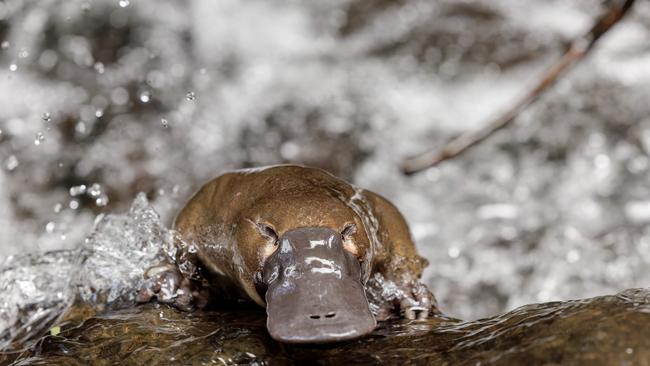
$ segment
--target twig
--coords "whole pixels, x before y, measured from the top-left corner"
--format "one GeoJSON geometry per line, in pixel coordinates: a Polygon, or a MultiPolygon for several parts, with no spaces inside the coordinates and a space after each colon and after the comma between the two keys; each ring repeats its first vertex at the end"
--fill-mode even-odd
{"type": "Polygon", "coordinates": [[[621,19],[633,5],[634,0],[613,0],[606,12],[597,19],[591,29],[584,35],[575,39],[564,54],[542,77],[538,84],[513,106],[484,127],[478,130],[464,133],[458,136],[439,149],[434,149],[412,158],[406,159],[402,165],[403,172],[408,175],[413,174],[435,165],[441,162],[459,155],[475,145],[481,142],[509,124],[530,104],[546,91],[568,68],[584,58],[593,47],[597,40],[621,19]]]}

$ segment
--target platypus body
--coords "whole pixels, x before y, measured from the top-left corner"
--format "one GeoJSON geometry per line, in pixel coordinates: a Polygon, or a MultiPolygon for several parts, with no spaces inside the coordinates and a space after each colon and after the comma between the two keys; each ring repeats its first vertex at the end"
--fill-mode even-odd
{"type": "Polygon", "coordinates": [[[320,169],[291,165],[268,167],[235,171],[219,176],[202,187],[190,200],[177,216],[175,227],[180,237],[176,263],[151,268],[147,273],[148,278],[138,295],[138,301],[148,301],[153,297],[184,309],[203,306],[213,300],[237,298],[251,300],[267,309],[267,328],[274,339],[288,343],[328,343],[356,338],[373,331],[377,321],[401,314],[408,318],[424,318],[437,309],[433,295],[419,280],[427,261],[417,254],[405,220],[396,208],[384,198],[372,192],[358,188],[320,169]]]}

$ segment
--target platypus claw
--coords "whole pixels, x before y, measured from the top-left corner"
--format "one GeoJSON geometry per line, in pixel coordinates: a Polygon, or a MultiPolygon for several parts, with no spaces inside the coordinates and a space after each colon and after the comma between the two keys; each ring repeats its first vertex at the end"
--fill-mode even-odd
{"type": "Polygon", "coordinates": [[[205,306],[207,297],[202,294],[199,290],[195,289],[191,281],[183,277],[176,267],[168,264],[149,268],[145,274],[145,280],[136,295],[136,302],[141,303],[149,302],[153,298],[162,303],[170,304],[179,309],[185,311],[191,311],[198,307],[200,308],[205,306]]]}
{"type": "Polygon", "coordinates": [[[404,296],[399,303],[401,312],[403,312],[405,318],[412,320],[416,319],[421,320],[426,319],[429,315],[430,310],[433,308],[437,308],[435,299],[426,286],[418,282],[417,282],[405,290],[404,296]]]}

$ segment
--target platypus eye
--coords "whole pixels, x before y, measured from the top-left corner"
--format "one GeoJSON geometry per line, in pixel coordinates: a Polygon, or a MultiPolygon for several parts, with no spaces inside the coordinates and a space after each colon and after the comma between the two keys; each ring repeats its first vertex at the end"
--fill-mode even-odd
{"type": "Polygon", "coordinates": [[[274,228],[271,226],[267,224],[263,223],[256,223],[256,226],[261,234],[269,239],[273,241],[274,245],[278,245],[278,235],[274,228]]]}
{"type": "Polygon", "coordinates": [[[344,241],[351,238],[352,235],[356,233],[357,228],[355,224],[353,223],[348,223],[344,228],[341,233],[342,239],[344,241]]]}

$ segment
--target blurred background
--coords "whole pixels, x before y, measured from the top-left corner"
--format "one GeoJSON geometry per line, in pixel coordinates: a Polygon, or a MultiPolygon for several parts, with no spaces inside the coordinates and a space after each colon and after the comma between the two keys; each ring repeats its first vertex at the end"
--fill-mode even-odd
{"type": "Polygon", "coordinates": [[[530,303],[612,294],[626,288],[650,286],[650,79],[650,3],[642,2],[598,44],[594,52],[508,128],[466,154],[412,177],[403,177],[398,168],[402,159],[448,140],[459,132],[474,129],[518,98],[563,51],[571,39],[583,33],[605,6],[599,0],[461,0],[414,1],[366,0],[304,1],[0,0],[0,256],[77,247],[91,231],[96,214],[126,211],[138,192],[144,192],[169,226],[175,213],[202,183],[229,169],[290,162],[320,167],[391,199],[406,216],[420,251],[431,263],[423,276],[447,314],[471,320],[530,303]]]}

